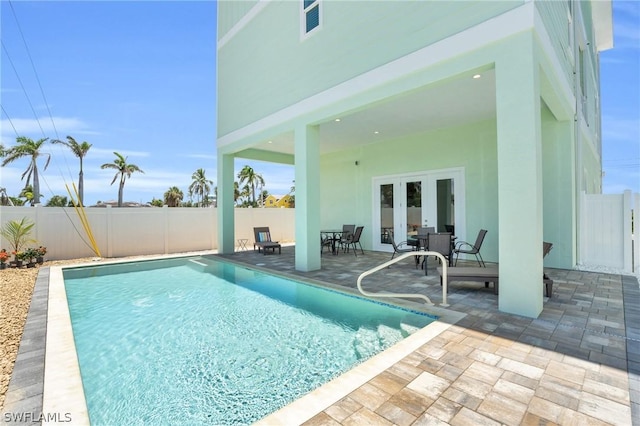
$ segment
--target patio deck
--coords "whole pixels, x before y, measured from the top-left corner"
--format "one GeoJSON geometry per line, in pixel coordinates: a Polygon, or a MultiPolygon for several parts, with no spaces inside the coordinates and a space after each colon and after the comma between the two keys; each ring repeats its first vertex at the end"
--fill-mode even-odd
{"type": "MultiPolygon", "coordinates": [[[[569,425],[640,425],[640,290],[636,277],[553,269],[545,269],[555,283],[553,297],[545,300],[543,313],[536,320],[497,311],[497,298],[492,288],[486,289],[482,283],[455,283],[449,290],[449,310],[463,313],[464,317],[422,346],[338,401],[318,410],[307,410],[306,425],[359,425],[363,424],[436,425],[564,424],[569,425]]],[[[38,278],[33,300],[0,423],[9,423],[5,413],[30,412],[37,418],[42,409],[44,358],[44,339],[46,328],[46,301],[48,290],[48,268],[43,268],[38,278]]],[[[370,252],[355,257],[353,253],[323,254],[321,270],[306,273],[294,270],[294,248],[283,246],[281,255],[246,251],[221,256],[232,261],[329,286],[354,291],[359,273],[390,259],[388,253],[370,252]]],[[[429,277],[408,259],[363,280],[368,291],[421,292],[437,304],[441,299],[441,289],[434,262],[429,263],[429,277]]],[[[405,301],[399,303],[416,308],[425,307],[421,302],[405,301]]],[[[266,419],[283,424],[291,424],[274,416],[266,419]]]]}
{"type": "MultiPolygon", "coordinates": [[[[481,283],[456,283],[450,287],[448,295],[449,309],[467,315],[426,344],[341,400],[311,417],[305,425],[446,425],[554,424],[573,425],[640,425],[640,289],[636,277],[546,268],[554,282],[552,298],[545,298],[543,312],[536,320],[498,311],[497,296],[481,283]]],[[[390,254],[370,251],[356,257],[351,253],[323,254],[321,270],[309,272],[294,271],[294,247],[283,247],[282,255],[261,255],[250,251],[223,256],[236,262],[353,290],[359,274],[390,259],[390,254]]],[[[363,280],[363,287],[370,291],[421,292],[438,305],[442,296],[434,261],[429,262],[429,274],[426,278],[423,270],[415,269],[412,259],[407,259],[363,280]]],[[[425,305],[417,301],[414,306],[425,305]]]]}

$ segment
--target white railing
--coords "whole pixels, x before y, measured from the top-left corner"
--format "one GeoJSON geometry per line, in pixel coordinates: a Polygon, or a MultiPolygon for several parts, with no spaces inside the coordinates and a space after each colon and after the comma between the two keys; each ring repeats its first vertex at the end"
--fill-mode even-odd
{"type": "Polygon", "coordinates": [[[357,278],[357,288],[362,294],[369,297],[392,298],[419,298],[424,299],[426,304],[433,305],[435,304],[425,295],[416,293],[381,293],[379,292],[373,293],[365,291],[362,287],[362,280],[367,276],[379,271],[408,257],[419,256],[435,256],[439,258],[441,262],[443,271],[442,274],[442,302],[440,305],[444,307],[448,307],[447,301],[448,281],[447,277],[448,269],[448,262],[443,255],[437,252],[427,251],[413,251],[415,252],[405,253],[386,262],[364,272],[357,278]]]}

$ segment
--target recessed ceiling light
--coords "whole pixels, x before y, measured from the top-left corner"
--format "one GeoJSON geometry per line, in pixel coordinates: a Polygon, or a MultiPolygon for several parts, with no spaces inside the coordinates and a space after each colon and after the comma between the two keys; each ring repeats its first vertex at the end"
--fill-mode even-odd
{"type": "Polygon", "coordinates": [[[477,79],[481,78],[481,75],[479,74],[475,74],[474,76],[473,74],[473,79],[477,79]]]}
{"type": "Polygon", "coordinates": [[[340,118],[336,118],[335,121],[335,122],[339,122],[342,120],[340,118]]]}
{"type": "Polygon", "coordinates": [[[374,134],[379,134],[379,131],[374,131],[374,134]]]}
{"type": "Polygon", "coordinates": [[[270,140],[267,142],[270,144],[272,144],[272,141],[270,140]]]}

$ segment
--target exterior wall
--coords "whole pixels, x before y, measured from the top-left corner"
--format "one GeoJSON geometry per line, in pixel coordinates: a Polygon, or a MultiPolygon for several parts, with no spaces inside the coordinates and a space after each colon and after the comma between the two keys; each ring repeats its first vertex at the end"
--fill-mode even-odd
{"type": "Polygon", "coordinates": [[[217,24],[218,40],[219,40],[228,33],[234,26],[238,25],[239,21],[250,12],[252,8],[256,6],[259,2],[259,0],[244,0],[242,1],[218,1],[217,4],[218,9],[217,20],[217,24]]]}
{"type": "Polygon", "coordinates": [[[365,226],[361,241],[364,247],[371,248],[374,233],[372,227],[373,218],[372,179],[381,176],[461,167],[465,168],[466,195],[466,228],[470,234],[458,235],[459,239],[467,241],[474,240],[479,229],[483,228],[489,230],[482,249],[483,257],[488,261],[497,261],[498,223],[496,131],[494,120],[470,125],[436,131],[401,139],[368,145],[365,149],[352,149],[326,155],[321,157],[321,228],[338,228],[344,223],[353,223],[365,226]],[[349,188],[344,191],[336,191],[335,188],[349,188]]]}
{"type": "Polygon", "coordinates": [[[574,114],[578,129],[574,134],[578,141],[576,146],[579,178],[577,182],[577,192],[584,191],[588,193],[601,193],[601,141],[600,118],[598,44],[595,38],[593,12],[590,1],[535,1],[536,8],[540,15],[554,52],[556,61],[561,67],[564,77],[571,86],[571,101],[575,106],[574,114]]]}
{"type": "MultiPolygon", "coordinates": [[[[218,136],[224,135],[288,106],[375,68],[453,35],[522,4],[522,0],[505,1],[409,2],[405,1],[341,2],[325,1],[321,3],[323,28],[305,40],[300,41],[300,1],[270,2],[252,19],[251,24],[245,27],[218,49],[218,81],[225,83],[218,85],[219,104],[225,108],[218,108],[218,136]]],[[[226,7],[226,1],[222,1],[220,8],[226,7]]],[[[225,10],[219,9],[219,17],[225,10]]]]}
{"type": "MultiPolygon", "coordinates": [[[[165,254],[217,249],[217,209],[211,208],[89,208],[85,209],[88,220],[102,257],[118,257],[136,255],[165,254]]],[[[46,260],[69,259],[95,256],[88,242],[89,241],[73,208],[37,207],[33,208],[0,206],[1,227],[8,220],[20,220],[25,216],[36,224],[30,236],[39,242],[28,246],[42,245],[48,248],[46,260]]],[[[253,226],[269,226],[273,239],[283,242],[294,242],[295,209],[244,209],[235,209],[235,239],[247,238],[247,247],[251,248],[254,239],[253,226]]],[[[10,249],[6,239],[0,238],[0,248],[10,249]]]]}
{"type": "Polygon", "coordinates": [[[569,15],[569,2],[551,1],[537,1],[536,7],[544,23],[545,28],[549,35],[556,57],[563,59],[560,61],[564,78],[571,82],[573,88],[574,77],[572,61],[573,63],[574,47],[572,41],[574,37],[570,37],[570,31],[568,19],[569,15]]]}

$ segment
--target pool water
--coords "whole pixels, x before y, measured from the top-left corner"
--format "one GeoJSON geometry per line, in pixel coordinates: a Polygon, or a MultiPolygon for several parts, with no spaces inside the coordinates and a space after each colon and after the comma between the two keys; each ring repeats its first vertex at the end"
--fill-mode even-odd
{"type": "Polygon", "coordinates": [[[90,419],[93,425],[178,424],[250,424],[286,405],[434,321],[434,317],[326,289],[299,283],[208,258],[199,257],[77,268],[63,270],[74,336],[90,419]]]}

